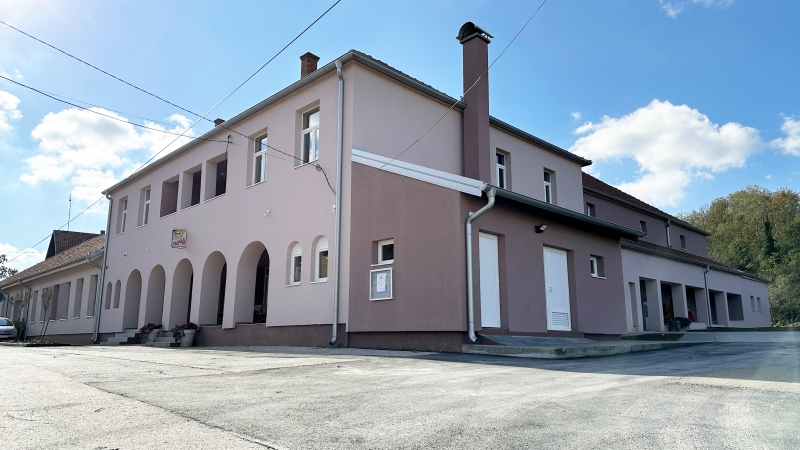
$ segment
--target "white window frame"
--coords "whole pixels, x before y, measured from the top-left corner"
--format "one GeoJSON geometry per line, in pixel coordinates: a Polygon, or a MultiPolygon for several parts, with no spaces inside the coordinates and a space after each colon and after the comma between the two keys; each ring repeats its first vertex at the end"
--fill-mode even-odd
{"type": "Polygon", "coordinates": [[[590,267],[591,276],[595,278],[599,278],[600,276],[599,274],[598,261],[596,256],[590,256],[590,267]]]}
{"type": "Polygon", "coordinates": [[[328,278],[327,268],[328,270],[330,261],[328,253],[328,263],[326,267],[326,272],[325,277],[320,277],[321,262],[322,258],[321,257],[321,252],[328,252],[329,249],[329,247],[327,239],[323,237],[318,241],[316,250],[315,251],[315,262],[316,272],[315,274],[317,282],[326,282],[328,278]]]}
{"type": "Polygon", "coordinates": [[[370,301],[392,300],[394,292],[393,289],[393,268],[389,267],[389,268],[374,269],[370,270],[370,284],[369,288],[370,296],[370,301]],[[386,291],[390,292],[390,295],[386,297],[377,297],[373,296],[373,274],[381,273],[381,272],[386,274],[386,281],[387,287],[386,291]]]}
{"type": "Polygon", "coordinates": [[[506,190],[507,182],[506,155],[500,152],[496,152],[496,172],[498,187],[506,190]],[[502,163],[498,162],[502,158],[502,163]]]}
{"type": "Polygon", "coordinates": [[[544,170],[544,192],[545,196],[544,198],[545,202],[550,204],[554,204],[553,200],[552,183],[552,172],[544,170]]]}
{"type": "Polygon", "coordinates": [[[128,201],[127,197],[121,200],[122,205],[120,205],[122,208],[122,220],[119,229],[119,234],[121,234],[125,232],[125,222],[127,222],[128,218],[128,201]]]}
{"type": "Polygon", "coordinates": [[[147,225],[149,220],[149,215],[151,200],[151,188],[146,188],[144,194],[144,198],[143,217],[143,221],[142,225],[147,225]]]}
{"type": "Polygon", "coordinates": [[[390,264],[394,262],[394,257],[390,260],[385,260],[383,257],[383,247],[387,245],[394,245],[394,239],[388,239],[390,240],[378,241],[378,259],[377,264],[390,264]]]}
{"type": "Polygon", "coordinates": [[[264,135],[254,140],[253,168],[252,169],[252,184],[256,184],[266,180],[266,168],[268,135],[264,135]],[[260,179],[255,179],[260,170],[261,175],[260,179]],[[260,163],[258,162],[260,157],[261,159],[260,163]],[[262,142],[264,143],[263,148],[262,148],[262,142]]]}
{"type": "MultiPolygon", "coordinates": [[[[320,119],[317,124],[301,130],[301,159],[304,164],[318,160],[319,156],[318,141],[319,143],[319,124],[321,121],[320,119]],[[308,158],[305,158],[305,140],[307,135],[311,135],[310,140],[311,144],[309,149],[308,158]]],[[[316,107],[302,114],[301,118],[302,122],[301,126],[304,126],[307,118],[316,113],[320,113],[320,107],[316,107]]]]}
{"type": "Polygon", "coordinates": [[[298,242],[292,247],[291,262],[291,270],[289,280],[289,285],[300,285],[302,278],[302,248],[298,242]],[[297,275],[297,280],[294,278],[298,268],[300,269],[297,275]]]}

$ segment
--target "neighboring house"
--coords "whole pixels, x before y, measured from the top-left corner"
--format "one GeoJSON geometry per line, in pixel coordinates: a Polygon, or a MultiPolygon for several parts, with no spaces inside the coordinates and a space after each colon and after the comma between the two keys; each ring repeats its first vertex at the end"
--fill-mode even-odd
{"type": "Polygon", "coordinates": [[[707,232],[670,215],[585,173],[583,177],[585,213],[633,228],[637,227],[647,235],[636,240],[623,239],[621,243],[629,331],[664,331],[664,314],[687,318],[690,309],[696,316],[698,321],[692,328],[704,328],[709,325],[713,326],[736,327],[771,327],[771,322],[766,281],[758,277],[726,266],[708,258],[707,232]]]}
{"type": "Polygon", "coordinates": [[[66,343],[89,343],[94,329],[98,282],[104,247],[104,234],[82,233],[54,230],[45,260],[8,278],[0,280],[0,289],[8,299],[3,305],[0,315],[17,320],[27,320],[27,336],[40,336],[44,330],[45,321],[49,321],[46,332],[50,340],[66,343]]]}
{"type": "MultiPolygon", "coordinates": [[[[627,283],[631,278],[624,253],[646,235],[637,224],[619,222],[615,215],[587,214],[582,168],[592,163],[489,115],[488,34],[469,22],[458,32],[464,55],[464,87],[472,87],[461,102],[355,49],[317,70],[315,55],[303,54],[299,81],[227,121],[217,120],[215,128],[104,191],[110,199],[106,270],[100,288],[102,299],[99,321],[100,337],[155,321],[169,327],[189,321],[200,324],[199,345],[326,345],[456,351],[480,334],[505,334],[616,337],[633,329],[627,283]],[[407,147],[437,120],[438,124],[412,147],[407,147]]],[[[659,275],[655,280],[683,281],[659,275]]]]}

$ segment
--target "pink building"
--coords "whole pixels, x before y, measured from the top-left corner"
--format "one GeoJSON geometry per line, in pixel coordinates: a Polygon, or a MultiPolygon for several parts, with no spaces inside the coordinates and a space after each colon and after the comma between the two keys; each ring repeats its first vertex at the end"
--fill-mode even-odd
{"type": "MultiPolygon", "coordinates": [[[[169,327],[189,321],[200,324],[199,345],[326,345],[456,351],[483,335],[503,334],[581,336],[611,339],[632,331],[663,330],[665,316],[686,316],[691,309],[700,323],[727,326],[770,326],[765,282],[707,259],[705,233],[581,173],[590,162],[489,115],[488,51],[491,35],[469,22],[458,33],[464,52],[464,89],[474,85],[461,102],[355,49],[317,70],[317,56],[303,54],[301,79],[187,144],[106,190],[110,205],[104,270],[98,282],[96,340],[153,322],[169,327]],[[439,124],[413,146],[407,147],[437,120],[439,124]]],[[[63,340],[88,341],[87,331],[77,326],[60,334],[63,340]]],[[[14,290],[14,280],[0,282],[2,291],[14,290]]]]}

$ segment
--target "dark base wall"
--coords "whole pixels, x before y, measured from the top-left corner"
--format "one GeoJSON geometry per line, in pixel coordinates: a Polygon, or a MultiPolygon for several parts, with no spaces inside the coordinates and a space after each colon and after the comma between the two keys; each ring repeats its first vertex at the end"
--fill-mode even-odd
{"type": "Polygon", "coordinates": [[[349,333],[349,347],[362,348],[427,351],[444,352],[462,352],[462,344],[468,343],[465,332],[446,332],[367,332],[349,333]]]}
{"type": "MultiPolygon", "coordinates": [[[[263,324],[237,324],[235,328],[229,329],[224,329],[220,326],[203,326],[196,335],[195,342],[196,346],[214,347],[219,346],[305,346],[328,347],[332,336],[332,325],[318,325],[267,327],[263,324]]],[[[348,346],[348,338],[345,324],[340,324],[337,331],[338,337],[337,347],[348,346]]]]}
{"type": "MultiPolygon", "coordinates": [[[[51,343],[78,345],[92,345],[91,339],[92,337],[92,333],[84,333],[82,334],[46,335],[45,340],[51,343]]],[[[106,342],[109,338],[115,335],[112,333],[100,333],[98,336],[100,342],[106,342]]],[[[29,336],[29,339],[38,339],[38,336],[29,336]]]]}
{"type": "MultiPolygon", "coordinates": [[[[195,345],[208,347],[225,346],[305,346],[328,347],[332,331],[330,325],[286,326],[282,327],[267,327],[262,324],[240,324],[232,329],[223,329],[219,326],[204,326],[196,336],[195,345]]],[[[337,347],[430,351],[460,352],[462,343],[466,343],[465,333],[459,332],[370,332],[346,333],[344,324],[339,324],[337,347]]]]}

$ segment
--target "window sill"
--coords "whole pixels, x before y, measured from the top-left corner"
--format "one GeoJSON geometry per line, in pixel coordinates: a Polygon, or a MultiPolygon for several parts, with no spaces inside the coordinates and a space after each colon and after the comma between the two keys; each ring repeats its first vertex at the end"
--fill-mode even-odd
{"type": "Polygon", "coordinates": [[[593,275],[592,276],[593,278],[598,279],[603,279],[603,280],[607,279],[607,278],[603,276],[593,275]]]}
{"type": "Polygon", "coordinates": [[[370,301],[375,301],[392,300],[393,298],[394,297],[389,297],[387,298],[370,298],[370,301]]]}
{"type": "Polygon", "coordinates": [[[91,318],[94,316],[85,316],[85,318],[91,318]]]}
{"type": "Polygon", "coordinates": [[[177,211],[170,213],[159,217],[159,219],[162,219],[173,215],[177,213],[177,211]]]}
{"type": "Polygon", "coordinates": [[[218,195],[208,199],[204,200],[204,203],[208,202],[223,196],[226,194],[224,193],[219,195],[218,195]]]}
{"type": "Polygon", "coordinates": [[[294,169],[297,169],[305,166],[312,165],[316,164],[318,161],[318,157],[317,159],[306,162],[301,164],[294,167],[294,169]]]}
{"type": "Polygon", "coordinates": [[[148,224],[146,223],[141,225],[140,225],[135,228],[138,229],[139,229],[147,226],[148,224]]]}
{"type": "Polygon", "coordinates": [[[65,321],[68,319],[59,319],[59,321],[65,321]]]}
{"type": "Polygon", "coordinates": [[[260,181],[256,183],[251,184],[246,187],[246,189],[248,189],[255,186],[262,184],[266,182],[266,178],[265,180],[260,181]]]}
{"type": "Polygon", "coordinates": [[[115,234],[115,237],[119,236],[125,233],[123,232],[125,231],[115,234]]]}
{"type": "Polygon", "coordinates": [[[390,260],[392,261],[388,261],[380,262],[376,264],[372,264],[371,267],[374,267],[392,265],[394,262],[394,260],[390,260]]]}
{"type": "Polygon", "coordinates": [[[321,279],[314,281],[313,281],[308,284],[313,284],[326,283],[328,281],[326,277],[325,279],[321,279]]]}
{"type": "Polygon", "coordinates": [[[71,318],[74,320],[82,318],[79,316],[71,318]]]}
{"type": "Polygon", "coordinates": [[[298,282],[296,283],[294,283],[286,284],[285,287],[291,287],[298,286],[302,283],[298,282]]]}
{"type": "Polygon", "coordinates": [[[195,207],[199,205],[201,203],[196,203],[198,204],[191,205],[187,207],[181,209],[180,211],[184,211],[195,207]]]}

